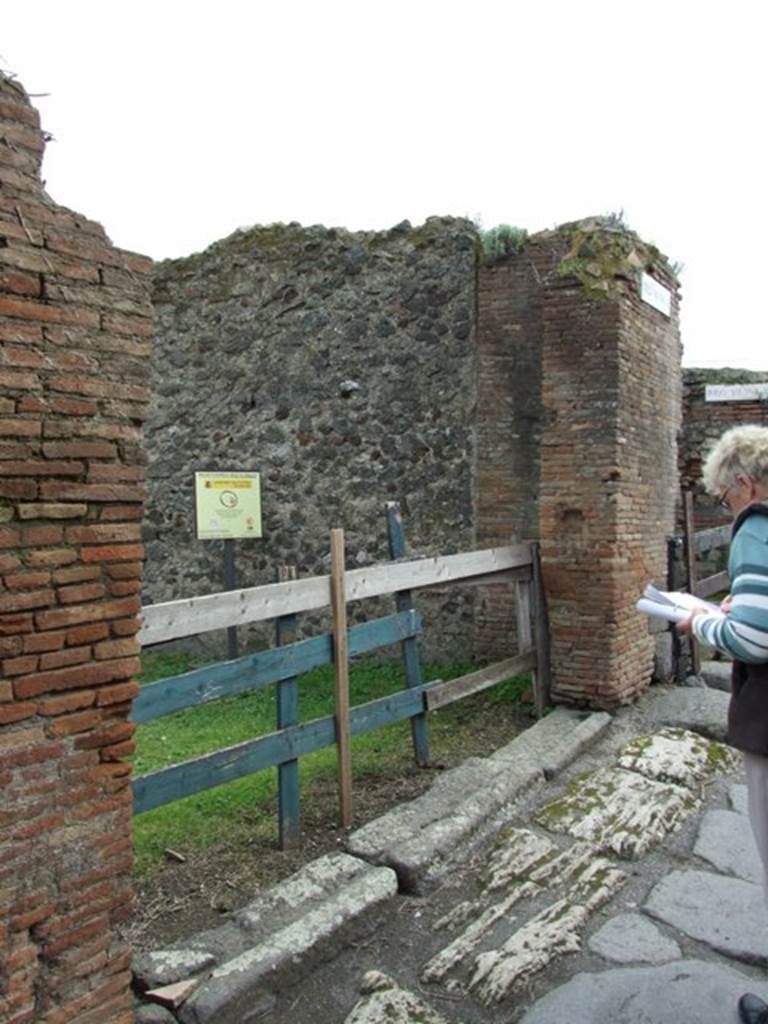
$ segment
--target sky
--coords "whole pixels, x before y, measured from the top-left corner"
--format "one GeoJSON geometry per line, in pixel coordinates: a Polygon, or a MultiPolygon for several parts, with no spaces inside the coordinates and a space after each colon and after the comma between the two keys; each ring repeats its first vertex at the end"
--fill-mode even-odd
{"type": "Polygon", "coordinates": [[[681,265],[684,364],[768,370],[768,333],[763,312],[763,249],[768,236],[765,127],[768,66],[764,56],[767,9],[758,2],[568,0],[220,0],[216,4],[194,0],[35,0],[7,0],[0,25],[0,67],[18,76],[41,112],[43,127],[52,134],[42,170],[54,200],[101,222],[116,245],[160,258],[189,255],[240,227],[284,221],[381,230],[408,218],[415,225],[432,215],[468,216],[485,228],[506,222],[533,232],[586,216],[622,212],[628,225],[681,265]]]}

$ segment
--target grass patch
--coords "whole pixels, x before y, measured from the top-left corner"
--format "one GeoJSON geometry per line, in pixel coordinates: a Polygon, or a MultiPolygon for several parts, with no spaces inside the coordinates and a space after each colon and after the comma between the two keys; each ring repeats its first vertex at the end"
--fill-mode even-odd
{"type": "MultiPolygon", "coordinates": [[[[136,869],[139,875],[151,873],[162,862],[164,849],[181,845],[188,850],[205,848],[219,842],[224,834],[230,840],[242,835],[243,841],[272,840],[277,834],[277,767],[182,799],[134,818],[136,869]]],[[[138,726],[133,771],[139,776],[276,730],[276,686],[270,686],[256,692],[192,708],[138,726]]],[[[384,778],[404,772],[412,762],[410,724],[407,720],[352,738],[353,781],[384,778]]],[[[516,703],[529,684],[528,676],[502,683],[487,692],[449,706],[428,716],[432,759],[439,762],[455,743],[460,732],[472,728],[473,717],[492,704],[516,703]]],[[[354,706],[401,690],[405,683],[401,664],[361,659],[350,664],[350,701],[354,706]]],[[[299,719],[304,722],[334,713],[334,667],[327,665],[299,677],[299,719]]],[[[303,808],[314,790],[335,788],[337,750],[332,746],[300,758],[299,768],[303,808]]],[[[149,653],[143,660],[142,682],[147,682],[188,671],[201,663],[185,653],[149,653]]],[[[424,680],[449,679],[477,669],[477,665],[457,662],[422,665],[424,680]]]]}

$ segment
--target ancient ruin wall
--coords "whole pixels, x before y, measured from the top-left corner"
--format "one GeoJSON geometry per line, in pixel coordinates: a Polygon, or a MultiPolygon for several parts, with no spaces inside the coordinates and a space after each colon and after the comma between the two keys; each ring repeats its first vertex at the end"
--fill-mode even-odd
{"type": "Polygon", "coordinates": [[[677,485],[676,438],[680,420],[680,351],[676,282],[664,258],[630,233],[580,224],[558,230],[550,245],[562,254],[557,272],[544,279],[542,372],[544,417],[540,499],[540,529],[544,575],[549,602],[555,697],[559,699],[608,706],[633,700],[651,679],[654,645],[644,620],[633,608],[638,595],[648,580],[665,581],[665,538],[672,532],[677,485]],[[640,273],[646,272],[672,293],[669,318],[639,297],[640,273]]]}
{"type": "MultiPolygon", "coordinates": [[[[768,425],[768,400],[750,400],[707,402],[705,397],[707,384],[716,385],[748,384],[768,381],[768,373],[739,370],[705,370],[692,368],[683,371],[683,422],[679,444],[679,468],[681,487],[694,490],[695,528],[701,529],[729,522],[730,516],[723,514],[716,501],[704,491],[701,481],[702,464],[709,450],[723,433],[731,427],[746,424],[768,425]]],[[[678,528],[682,530],[682,515],[679,509],[678,528]]]]}
{"type": "MultiPolygon", "coordinates": [[[[478,401],[477,406],[478,456],[476,513],[478,545],[483,547],[539,538],[538,503],[541,464],[542,380],[541,273],[548,269],[548,257],[536,239],[530,239],[520,250],[492,263],[482,260],[478,269],[477,304],[478,401]]],[[[495,658],[517,652],[514,592],[508,585],[494,585],[482,589],[476,596],[473,638],[473,650],[477,657],[495,658]]]]}
{"type": "Polygon", "coordinates": [[[118,936],[119,924],[131,914],[132,808],[128,755],[132,750],[129,706],[136,690],[138,610],[141,581],[142,439],[152,327],[148,284],[149,260],[113,248],[99,225],[54,204],[42,190],[39,174],[44,142],[37,115],[20,86],[0,75],[0,575],[0,782],[3,798],[0,843],[0,1018],[7,1024],[124,1024],[133,1020],[128,947],[118,936]]]}
{"type": "MultiPolygon", "coordinates": [[[[238,578],[243,587],[273,582],[278,564],[295,564],[300,575],[328,572],[329,529],[344,526],[350,568],[387,560],[384,503],[401,499],[410,551],[420,554],[465,550],[474,546],[475,373],[474,306],[476,231],[468,221],[433,218],[415,230],[405,223],[383,233],[360,233],[287,225],[241,231],[196,256],[157,265],[153,296],[159,324],[154,364],[155,401],[148,427],[149,469],[146,596],[155,602],[222,589],[221,542],[198,542],[194,537],[193,481],[196,470],[253,470],[261,473],[264,539],[237,543],[238,578]]],[[[420,607],[437,606],[425,638],[428,647],[445,652],[446,644],[466,653],[470,601],[455,590],[420,600],[420,607]]],[[[351,608],[352,616],[372,610],[369,604],[351,608]]]]}

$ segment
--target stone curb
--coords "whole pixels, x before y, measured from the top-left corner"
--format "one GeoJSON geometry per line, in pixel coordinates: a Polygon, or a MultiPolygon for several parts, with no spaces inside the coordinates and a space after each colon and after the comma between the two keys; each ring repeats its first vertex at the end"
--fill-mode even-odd
{"type": "Polygon", "coordinates": [[[593,713],[564,708],[558,708],[488,758],[472,758],[441,776],[427,792],[414,800],[395,808],[351,834],[346,842],[349,852],[371,863],[387,865],[396,871],[402,891],[422,894],[434,887],[448,868],[457,848],[506,803],[510,802],[536,781],[549,778],[572,760],[608,727],[612,717],[604,712],[593,713]]]}
{"type": "Polygon", "coordinates": [[[322,856],[251,903],[219,928],[200,934],[185,942],[135,958],[132,971],[139,986],[145,990],[197,975],[201,977],[200,985],[177,1013],[182,1024],[225,1024],[243,1021],[245,1011],[252,1008],[259,998],[270,998],[266,991],[280,972],[310,967],[311,954],[322,946],[323,954],[333,949],[335,941],[343,941],[363,914],[374,923],[375,915],[370,915],[397,893],[397,878],[390,868],[371,866],[343,852],[322,856]]]}

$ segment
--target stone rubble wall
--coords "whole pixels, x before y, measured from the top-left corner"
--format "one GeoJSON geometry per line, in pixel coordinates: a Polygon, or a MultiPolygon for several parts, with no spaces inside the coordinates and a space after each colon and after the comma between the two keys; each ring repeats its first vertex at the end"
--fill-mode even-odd
{"type": "MultiPolygon", "coordinates": [[[[396,498],[402,503],[409,552],[415,555],[451,553],[475,547],[474,496],[476,373],[474,287],[477,232],[468,221],[433,218],[414,230],[407,222],[380,234],[280,225],[240,231],[197,255],[156,266],[153,298],[159,330],[153,362],[154,400],[147,430],[150,461],[148,477],[146,599],[157,602],[222,590],[222,543],[195,540],[193,486],[195,471],[250,470],[261,472],[264,539],[236,542],[239,585],[250,586],[274,582],[279,564],[294,564],[300,577],[328,572],[330,528],[344,527],[349,568],[387,560],[385,503],[396,498]]],[[[426,652],[465,651],[472,596],[453,588],[418,598],[428,620],[425,639],[426,652]]],[[[394,610],[394,600],[350,606],[351,621],[394,610]]],[[[269,643],[271,629],[251,637],[254,643],[269,643]]]]}
{"type": "Polygon", "coordinates": [[[124,760],[133,748],[130,706],[138,685],[131,680],[139,667],[137,641],[143,550],[140,541],[144,467],[141,424],[146,415],[152,314],[149,298],[150,260],[112,247],[101,226],[53,203],[43,190],[39,176],[45,138],[24,89],[0,73],[0,577],[0,784],[2,788],[0,847],[0,1019],[9,1024],[126,1024],[133,1020],[128,946],[118,936],[118,926],[130,916],[132,906],[131,765],[124,760]]]}

